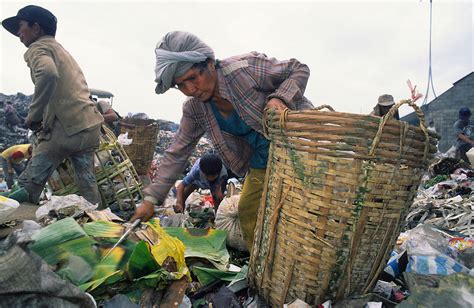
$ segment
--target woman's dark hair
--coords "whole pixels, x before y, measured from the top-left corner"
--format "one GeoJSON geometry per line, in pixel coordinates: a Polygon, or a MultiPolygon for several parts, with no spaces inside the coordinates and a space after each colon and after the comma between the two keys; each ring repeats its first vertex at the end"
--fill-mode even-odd
{"type": "Polygon", "coordinates": [[[202,172],[207,175],[219,175],[222,168],[222,162],[221,158],[217,155],[213,153],[210,153],[203,155],[200,160],[199,166],[202,172]]]}
{"type": "Polygon", "coordinates": [[[216,61],[210,58],[205,59],[207,60],[197,63],[196,63],[191,67],[193,68],[197,68],[202,73],[204,71],[208,70],[208,63],[213,62],[215,62],[216,61]]]}

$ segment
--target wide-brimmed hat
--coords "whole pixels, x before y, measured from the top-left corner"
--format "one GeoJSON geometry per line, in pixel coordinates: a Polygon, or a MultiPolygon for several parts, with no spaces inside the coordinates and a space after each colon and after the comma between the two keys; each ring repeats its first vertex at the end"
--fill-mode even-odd
{"type": "Polygon", "coordinates": [[[57,25],[57,18],[48,10],[44,8],[38,6],[32,5],[28,5],[18,11],[17,15],[6,19],[2,21],[2,24],[5,29],[14,35],[18,37],[19,23],[22,20],[38,23],[40,26],[51,31],[54,35],[56,31],[57,25]]]}
{"type": "Polygon", "coordinates": [[[384,95],[379,96],[378,101],[378,105],[383,106],[391,106],[395,104],[393,96],[388,94],[384,94],[384,95]]]}

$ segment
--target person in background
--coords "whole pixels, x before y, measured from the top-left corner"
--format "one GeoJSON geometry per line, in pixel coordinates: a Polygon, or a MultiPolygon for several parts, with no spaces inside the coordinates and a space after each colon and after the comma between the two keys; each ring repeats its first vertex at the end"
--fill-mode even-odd
{"type": "Polygon", "coordinates": [[[96,106],[98,110],[102,115],[104,119],[104,123],[114,132],[115,136],[118,136],[120,133],[120,121],[121,117],[119,115],[106,100],[97,100],[95,98],[91,99],[96,103],[96,106]]]}
{"type": "Polygon", "coordinates": [[[308,109],[313,107],[310,101],[303,96],[309,76],[309,68],[295,59],[280,61],[257,52],[253,52],[220,60],[216,60],[212,49],[193,34],[186,32],[174,31],[166,34],[155,49],[156,59],[156,93],[161,94],[173,87],[188,97],[183,106],[183,115],[173,143],[166,151],[160,163],[155,182],[144,189],[145,198],[143,203],[137,210],[133,218],[147,220],[154,215],[154,205],[161,205],[168,192],[184,169],[187,160],[201,137],[206,133],[210,138],[217,153],[227,167],[238,176],[246,175],[238,208],[239,217],[244,238],[250,251],[252,246],[258,211],[262,195],[270,142],[263,135],[262,119],[266,109],[274,109],[283,110],[287,108],[294,110],[308,109]]]}
{"type": "Polygon", "coordinates": [[[458,119],[453,126],[456,139],[454,145],[456,149],[455,158],[464,160],[465,162],[470,163],[470,162],[466,154],[474,145],[474,127],[470,123],[471,112],[469,108],[464,107],[459,110],[458,119]]]}
{"type": "MultiPolygon", "coordinates": [[[[373,108],[373,111],[369,114],[376,116],[381,117],[385,116],[394,104],[395,104],[393,96],[388,94],[384,94],[380,96],[379,96],[377,105],[373,108]]],[[[398,110],[397,110],[393,117],[393,119],[399,120],[400,119],[399,115],[398,110]]]]}
{"type": "Polygon", "coordinates": [[[33,154],[24,172],[19,176],[18,184],[26,191],[28,201],[37,204],[47,180],[66,157],[71,160],[75,173],[75,181],[81,195],[89,202],[95,204],[100,203],[100,198],[94,172],[94,153],[99,145],[100,128],[103,118],[89,98],[90,94],[82,71],[74,59],[55,39],[57,24],[57,18],[47,9],[33,5],[28,5],[18,11],[17,15],[3,20],[2,25],[9,32],[18,37],[27,48],[24,58],[30,70],[32,80],[35,86],[32,100],[24,126],[33,130],[37,138],[33,154]]]}
{"type": "Polygon", "coordinates": [[[3,169],[1,170],[0,171],[0,195],[4,196],[1,194],[8,191],[8,186],[5,180],[3,169]]]}
{"type": "Polygon", "coordinates": [[[223,199],[228,177],[227,171],[220,158],[215,154],[210,153],[204,155],[195,162],[191,170],[177,187],[177,190],[175,212],[183,212],[185,208],[185,201],[192,192],[198,188],[205,189],[210,189],[216,208],[223,199]]]}
{"type": "Polygon", "coordinates": [[[437,133],[435,125],[433,120],[432,120],[430,121],[429,121],[427,129],[430,131],[435,132],[433,133],[437,133]]]}
{"type": "MultiPolygon", "coordinates": [[[[433,132],[433,133],[437,133],[435,125],[434,120],[430,120],[428,124],[427,130],[433,132]]],[[[438,146],[438,142],[437,140],[436,146],[437,150],[437,154],[440,154],[438,146]]]]}
{"type": "Polygon", "coordinates": [[[6,149],[0,153],[0,159],[2,163],[2,168],[5,175],[6,182],[9,189],[11,189],[14,183],[14,172],[19,176],[23,172],[25,168],[23,163],[27,160],[31,158],[32,154],[33,148],[31,144],[21,144],[12,146],[6,149]]]}
{"type": "Polygon", "coordinates": [[[10,101],[6,101],[4,107],[4,111],[5,123],[8,129],[12,131],[15,129],[13,128],[17,126],[23,124],[24,120],[19,114],[13,105],[14,104],[10,101]]]}

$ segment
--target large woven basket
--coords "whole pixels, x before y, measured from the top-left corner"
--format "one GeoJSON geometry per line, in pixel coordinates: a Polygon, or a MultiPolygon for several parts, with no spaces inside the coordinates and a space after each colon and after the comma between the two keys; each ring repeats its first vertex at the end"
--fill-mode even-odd
{"type": "Polygon", "coordinates": [[[350,295],[360,295],[370,290],[384,266],[399,234],[399,226],[412,202],[421,178],[436,150],[437,135],[426,130],[422,111],[412,101],[402,101],[394,106],[385,118],[371,116],[313,110],[281,112],[275,111],[268,113],[265,122],[271,143],[264,190],[256,227],[254,244],[251,256],[249,276],[254,287],[272,307],[281,307],[286,303],[299,298],[314,306],[328,299],[338,300],[350,295]],[[420,127],[411,126],[404,122],[390,119],[402,104],[408,104],[413,107],[420,118],[420,127]]]}
{"type": "MultiPolygon", "coordinates": [[[[103,132],[100,137],[100,144],[94,155],[95,165],[95,174],[98,187],[101,198],[101,204],[100,208],[105,208],[114,205],[121,208],[125,202],[127,206],[135,208],[138,203],[143,199],[142,184],[134,167],[120,143],[118,143],[114,133],[104,125],[102,127],[103,132]]],[[[74,181],[75,173],[73,166],[69,159],[65,159],[63,163],[54,171],[48,182],[53,194],[60,196],[79,193],[79,189],[74,181]]]]}
{"type": "Polygon", "coordinates": [[[158,123],[152,119],[139,119],[127,118],[120,121],[129,125],[125,126],[124,124],[121,128],[122,133],[128,132],[128,138],[133,139],[132,145],[124,145],[124,148],[131,160],[136,170],[139,175],[146,175],[150,167],[153,157],[156,145],[159,128],[158,123]]]}

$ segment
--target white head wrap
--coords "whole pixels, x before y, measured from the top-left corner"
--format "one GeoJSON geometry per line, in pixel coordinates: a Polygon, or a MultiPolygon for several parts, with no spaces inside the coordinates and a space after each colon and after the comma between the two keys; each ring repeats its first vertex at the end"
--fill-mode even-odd
{"type": "Polygon", "coordinates": [[[174,31],[166,34],[163,38],[157,45],[155,50],[156,58],[155,74],[156,76],[155,81],[157,85],[154,91],[158,94],[166,92],[171,86],[174,78],[181,76],[187,72],[194,64],[202,62],[209,58],[214,59],[214,53],[212,49],[193,34],[188,32],[174,31]]]}

